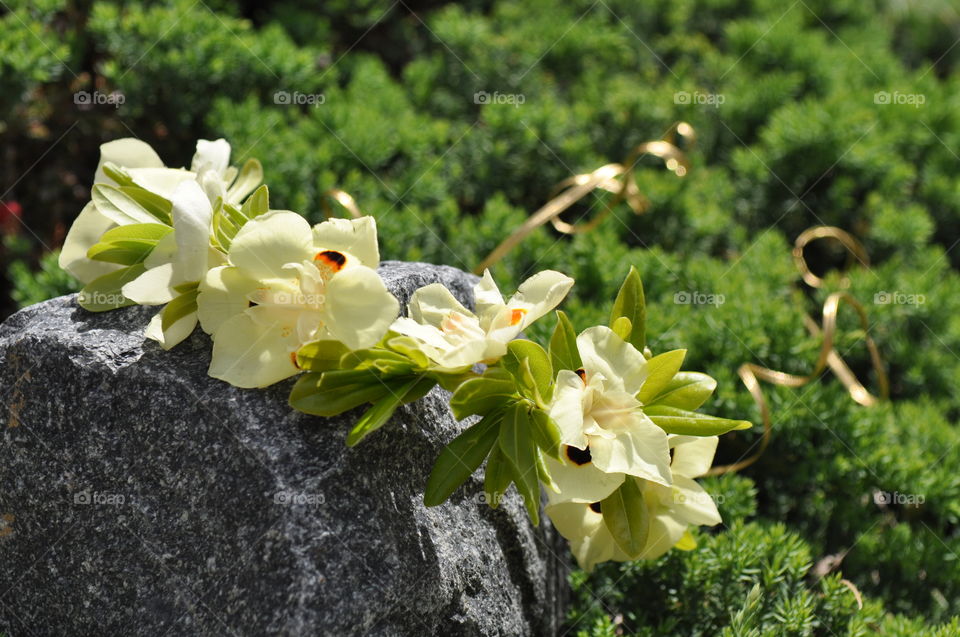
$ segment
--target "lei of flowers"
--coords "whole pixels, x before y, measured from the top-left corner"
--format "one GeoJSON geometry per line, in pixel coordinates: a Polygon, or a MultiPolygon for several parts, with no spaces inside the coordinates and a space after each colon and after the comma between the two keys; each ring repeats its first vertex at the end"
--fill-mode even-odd
{"type": "Polygon", "coordinates": [[[149,145],[133,138],[104,143],[90,199],[66,236],[59,265],[85,284],[78,301],[86,310],[103,311],[136,304],[160,307],[145,333],[167,350],[184,340],[199,325],[214,341],[208,374],[239,387],[256,389],[298,375],[288,401],[293,408],[326,418],[367,405],[345,441],[352,447],[387,423],[398,406],[420,399],[437,385],[453,393],[448,401],[454,417],[476,421],[440,452],[425,489],[426,506],[442,505],[485,461],[484,494],[495,508],[513,483],[535,525],[539,520],[541,484],[548,495],[545,511],[585,569],[607,560],[653,559],[674,547],[688,551],[696,545],[688,527],[721,523],[713,500],[694,479],[709,471],[720,433],[751,427],[749,422],[723,419],[695,412],[714,391],[717,382],[703,373],[681,371],[685,349],[653,355],[646,346],[644,293],[639,275],[632,266],[613,305],[608,326],[591,326],[578,334],[564,312],[556,311],[556,327],[546,348],[519,335],[558,306],[575,282],[560,272],[546,270],[528,278],[507,301],[487,270],[474,289],[475,311],[468,310],[440,283],[415,290],[404,315],[378,274],[379,252],[374,218],[330,219],[312,227],[298,212],[271,209],[260,163],[251,158],[240,169],[230,165],[230,146],[225,140],[199,141],[189,170],[167,167],[149,145]]]}

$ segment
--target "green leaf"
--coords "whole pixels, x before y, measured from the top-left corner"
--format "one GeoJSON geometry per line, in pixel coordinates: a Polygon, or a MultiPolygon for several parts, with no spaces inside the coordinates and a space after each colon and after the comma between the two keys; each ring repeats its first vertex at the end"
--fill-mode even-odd
{"type": "Polygon", "coordinates": [[[526,390],[525,396],[542,404],[548,403],[552,397],[554,379],[553,368],[548,354],[539,344],[524,339],[512,340],[508,345],[508,352],[501,360],[501,365],[512,374],[521,387],[526,390]],[[529,376],[524,371],[524,360],[528,361],[529,376]]]}
{"type": "Polygon", "coordinates": [[[199,290],[194,290],[179,295],[170,301],[166,306],[163,311],[161,319],[161,326],[164,331],[168,329],[178,321],[192,313],[197,311],[197,299],[199,294],[199,290]]]}
{"type": "Polygon", "coordinates": [[[664,405],[651,405],[644,407],[643,411],[656,424],[668,433],[675,434],[698,436],[707,436],[720,435],[729,431],[748,429],[752,427],[752,423],[740,420],[730,420],[664,405]]]}
{"type": "Polygon", "coordinates": [[[348,435],[346,442],[348,447],[353,447],[369,435],[383,426],[390,418],[396,410],[404,401],[404,397],[421,379],[416,378],[399,387],[395,390],[391,389],[385,396],[373,404],[358,421],[348,435]]]}
{"type": "Polygon", "coordinates": [[[129,266],[144,262],[157,244],[140,241],[116,241],[109,243],[97,243],[88,250],[87,257],[92,260],[129,266]]]}
{"type": "Polygon", "coordinates": [[[348,384],[321,388],[324,376],[333,372],[316,373],[311,372],[300,376],[291,391],[288,402],[292,407],[306,413],[326,417],[334,416],[364,404],[376,402],[390,393],[390,387],[375,376],[367,375],[371,382],[348,384]]]}
{"type": "Polygon", "coordinates": [[[619,317],[610,325],[611,329],[618,337],[627,342],[630,342],[632,327],[631,321],[626,317],[619,317]]]}
{"type": "Polygon", "coordinates": [[[650,515],[637,480],[628,476],[622,485],[613,493],[600,503],[604,523],[618,545],[630,558],[637,558],[643,551],[648,539],[650,528],[650,515]]]}
{"type": "Polygon", "coordinates": [[[531,425],[527,407],[524,403],[518,402],[509,407],[505,413],[499,434],[499,448],[513,467],[513,480],[516,485],[533,524],[537,525],[539,521],[539,483],[536,462],[536,447],[531,434],[531,425]]]}
{"type": "Polygon", "coordinates": [[[430,365],[430,361],[426,354],[420,349],[416,340],[410,337],[404,336],[398,336],[389,339],[386,343],[387,347],[394,351],[399,353],[409,359],[415,367],[426,370],[430,365]]]}
{"type": "Polygon", "coordinates": [[[153,222],[149,223],[142,223],[130,224],[113,228],[105,232],[100,238],[99,243],[110,243],[118,241],[141,241],[155,244],[173,231],[172,227],[158,223],[153,222]]]}
{"type": "Polygon", "coordinates": [[[503,498],[513,479],[513,473],[511,465],[500,449],[496,444],[491,450],[487,459],[484,480],[484,493],[490,507],[496,509],[503,498]]]}
{"type": "Polygon", "coordinates": [[[269,194],[267,185],[265,183],[255,190],[242,205],[241,211],[248,219],[252,219],[269,211],[269,194]]]}
{"type": "Polygon", "coordinates": [[[150,214],[166,226],[172,226],[172,203],[163,197],[140,187],[134,186],[122,186],[118,189],[126,195],[135,201],[150,214]]]}
{"type": "Polygon", "coordinates": [[[530,414],[531,429],[535,443],[539,449],[548,455],[556,459],[559,459],[561,440],[559,428],[548,413],[540,409],[533,409],[530,414]]]}
{"type": "Polygon", "coordinates": [[[107,311],[135,304],[122,295],[121,289],[125,284],[137,278],[146,271],[145,265],[139,263],[129,267],[123,268],[99,277],[88,284],[81,290],[78,296],[78,302],[83,308],[94,312],[107,311]]]}
{"type": "Polygon", "coordinates": [[[471,415],[486,415],[501,407],[518,397],[515,384],[512,380],[503,380],[483,375],[466,381],[459,385],[450,400],[450,407],[455,417],[460,420],[471,415]]]}
{"type": "Polygon", "coordinates": [[[415,370],[416,364],[408,357],[401,353],[392,351],[381,347],[376,347],[367,349],[353,351],[344,355],[341,361],[341,366],[348,368],[377,370],[385,375],[398,375],[407,374],[415,370]]]}
{"type": "Polygon", "coordinates": [[[490,452],[497,440],[502,413],[497,412],[488,415],[459,435],[441,451],[431,472],[424,495],[425,506],[437,506],[447,500],[479,467],[490,452]]]}
{"type": "Polygon", "coordinates": [[[633,345],[641,353],[646,345],[645,331],[646,327],[646,313],[644,292],[640,275],[635,267],[631,266],[630,270],[621,287],[614,303],[610,318],[611,330],[619,317],[625,317],[630,320],[631,328],[629,338],[623,339],[633,345]]]}
{"type": "Polygon", "coordinates": [[[680,369],[686,354],[686,349],[678,349],[655,356],[647,361],[648,375],[636,397],[641,403],[648,404],[667,386],[680,369]]]}
{"type": "Polygon", "coordinates": [[[339,369],[342,357],[350,351],[343,343],[333,340],[318,340],[303,345],[297,351],[297,364],[300,369],[317,372],[339,369]]]}
{"type": "Polygon", "coordinates": [[[577,345],[574,327],[565,313],[558,310],[556,313],[558,321],[549,344],[549,353],[554,372],[564,369],[575,371],[583,367],[582,362],[577,345]]]}
{"type": "Polygon", "coordinates": [[[716,388],[717,382],[709,375],[697,372],[678,372],[663,390],[648,404],[669,406],[689,410],[695,410],[704,404],[716,388]]]}
{"type": "Polygon", "coordinates": [[[122,187],[134,186],[135,185],[132,179],[124,169],[112,162],[106,162],[103,166],[104,173],[111,179],[122,187]]]}
{"type": "Polygon", "coordinates": [[[535,455],[539,480],[549,489],[555,492],[559,492],[559,486],[554,482],[544,461],[543,453],[538,449],[535,455]]]}
{"type": "Polygon", "coordinates": [[[158,220],[134,199],[116,187],[103,184],[95,184],[92,190],[92,200],[98,211],[115,223],[122,225],[134,223],[154,223],[158,220]]]}
{"type": "Polygon", "coordinates": [[[228,188],[228,197],[232,197],[237,193],[250,191],[263,181],[263,169],[261,164],[257,159],[251,158],[246,161],[242,167],[238,176],[232,185],[228,188]]]}

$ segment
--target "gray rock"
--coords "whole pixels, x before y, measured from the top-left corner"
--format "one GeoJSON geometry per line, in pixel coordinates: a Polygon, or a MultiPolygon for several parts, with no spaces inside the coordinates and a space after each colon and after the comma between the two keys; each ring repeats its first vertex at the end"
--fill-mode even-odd
{"type": "MultiPolygon", "coordinates": [[[[141,336],[153,309],[136,307],[100,314],[87,313],[69,295],[22,310],[0,326],[0,395],[6,419],[0,457],[0,632],[19,635],[528,635],[556,633],[565,583],[565,549],[547,523],[532,529],[516,497],[494,511],[482,502],[480,479],[474,478],[444,506],[426,509],[421,494],[437,451],[463,428],[449,413],[442,389],[401,410],[387,426],[351,451],[343,441],[356,413],[329,420],[299,414],[286,406],[291,380],[265,390],[240,390],[205,375],[211,341],[199,330],[169,353],[141,336]]],[[[403,303],[415,288],[439,280],[469,305],[475,279],[453,268],[393,262],[381,265],[381,274],[403,303]]]]}

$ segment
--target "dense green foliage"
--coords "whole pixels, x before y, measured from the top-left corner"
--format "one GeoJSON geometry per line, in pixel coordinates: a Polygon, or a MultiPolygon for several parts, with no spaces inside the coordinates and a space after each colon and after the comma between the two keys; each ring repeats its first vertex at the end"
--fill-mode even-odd
{"type": "MultiPolygon", "coordinates": [[[[865,241],[874,265],[850,269],[852,294],[864,302],[891,377],[893,403],[868,409],[855,404],[831,375],[799,389],[767,388],[776,433],[764,458],[741,475],[712,480],[728,526],[699,536],[698,550],[671,554],[652,564],[614,565],[572,577],[577,599],[570,621],[583,634],[805,635],[810,634],[960,634],[954,615],[960,614],[960,395],[960,252],[951,250],[960,237],[960,73],[960,16],[950,3],[883,0],[650,0],[425,3],[359,2],[192,3],[186,0],[134,3],[7,2],[0,14],[0,142],[8,160],[2,182],[22,204],[35,256],[8,270],[19,304],[72,289],[46,256],[36,279],[41,243],[54,246],[87,196],[100,142],[133,133],[154,145],[170,165],[188,162],[195,137],[227,136],[240,159],[262,159],[273,202],[319,220],[324,190],[343,187],[378,221],[384,258],[431,261],[471,269],[567,176],[624,158],[635,144],[659,137],[680,118],[698,132],[691,173],[681,180],[647,157],[637,181],[653,205],[642,217],[623,206],[596,231],[570,239],[541,228],[494,269],[505,290],[539,268],[556,268],[578,279],[565,309],[578,327],[604,322],[616,289],[631,264],[639,267],[646,290],[652,351],[688,347],[687,368],[706,371],[720,382],[709,412],[759,422],[759,412],[735,373],[745,360],[800,374],[811,369],[819,344],[802,323],[839,284],[844,255],[821,242],[808,250],[818,272],[831,271],[826,288],[811,292],[799,286],[789,247],[800,230],[818,223],[838,224],[865,241]],[[76,90],[122,91],[124,104],[78,107],[72,98],[76,90]],[[321,105],[275,103],[275,92],[324,96],[321,105]],[[722,295],[723,304],[676,303],[683,292],[722,295]],[[839,556],[824,578],[807,572],[825,556],[839,556]],[[480,91],[514,97],[511,103],[475,103],[480,91]],[[859,611],[840,574],[863,592],[867,605],[859,611]],[[694,102],[722,95],[719,106],[694,102]]],[[[870,380],[868,357],[854,319],[845,313],[838,348],[861,376],[870,380]]],[[[719,461],[737,460],[760,436],[759,429],[724,436],[719,461]]],[[[601,195],[591,195],[565,218],[589,215],[601,195]]],[[[24,255],[7,247],[0,260],[24,255]]]]}

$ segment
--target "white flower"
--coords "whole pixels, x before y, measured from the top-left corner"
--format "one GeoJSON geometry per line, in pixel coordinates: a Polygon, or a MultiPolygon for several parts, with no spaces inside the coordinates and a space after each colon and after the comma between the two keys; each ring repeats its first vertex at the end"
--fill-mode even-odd
{"type": "Polygon", "coordinates": [[[414,292],[408,305],[408,317],[397,319],[391,327],[392,331],[411,337],[418,341],[420,348],[440,370],[458,370],[482,362],[492,363],[507,353],[507,344],[528,326],[554,308],[561,302],[574,283],[573,279],[558,272],[547,270],[534,275],[521,284],[517,292],[510,300],[505,302],[488,270],[474,289],[476,313],[466,309],[442,284],[430,284],[414,292]]]}
{"type": "Polygon", "coordinates": [[[200,324],[215,340],[209,374],[240,387],[265,387],[297,373],[295,353],[305,343],[320,339],[338,340],[353,350],[372,346],[380,340],[398,314],[399,305],[376,272],[379,261],[375,220],[369,216],[354,220],[330,219],[311,228],[301,215],[287,211],[273,211],[248,221],[232,241],[228,257],[229,265],[211,269],[201,283],[198,301],[200,324]]]}
{"type": "Polygon", "coordinates": [[[162,223],[146,212],[131,199],[116,190],[119,185],[105,173],[105,167],[109,162],[127,176],[137,186],[170,201],[181,182],[197,180],[213,203],[217,195],[232,203],[239,203],[261,182],[262,172],[258,162],[251,160],[238,175],[237,169],[229,166],[230,145],[224,140],[209,141],[200,139],[192,163],[193,170],[166,167],[156,153],[148,144],[133,138],[124,138],[100,145],[101,155],[93,185],[93,198],[83,209],[69,230],[60,254],[59,265],[84,284],[124,266],[87,259],[87,251],[97,243],[105,232],[115,227],[135,223],[162,223]]]}
{"type": "MultiPolygon", "coordinates": [[[[647,376],[647,364],[643,354],[606,327],[598,326],[586,330],[577,337],[577,345],[584,367],[578,371],[560,370],[549,413],[560,429],[561,441],[565,446],[563,464],[569,469],[572,483],[567,491],[561,487],[563,496],[591,502],[601,499],[617,488],[627,474],[665,485],[672,484],[667,434],[644,414],[636,397],[647,376]]],[[[547,469],[552,471],[561,464],[552,460],[547,469]]]]}
{"type": "MultiPolygon", "coordinates": [[[[601,501],[566,501],[550,504],[545,510],[559,533],[570,541],[572,551],[581,567],[589,571],[598,563],[609,560],[624,561],[631,559],[655,559],[676,546],[684,547],[688,525],[717,525],[721,519],[712,498],[692,479],[705,473],[710,467],[718,441],[717,437],[670,436],[670,446],[673,452],[672,471],[675,484],[667,486],[644,480],[636,481],[642,490],[650,524],[647,541],[641,553],[633,558],[620,549],[603,520],[601,501]]],[[[569,482],[570,476],[564,477],[562,468],[552,475],[558,483],[569,482]]]]}
{"type": "MultiPolygon", "coordinates": [[[[186,294],[192,294],[209,269],[221,265],[225,259],[224,255],[210,245],[210,231],[213,209],[198,181],[185,181],[178,185],[171,197],[172,206],[173,232],[165,236],[145,260],[146,272],[122,287],[122,292],[125,297],[141,305],[164,305],[181,295],[178,289],[187,289],[186,294]]],[[[197,323],[197,313],[195,309],[180,317],[164,330],[162,323],[163,311],[157,313],[148,326],[146,336],[159,342],[164,349],[170,349],[191,334],[197,323]]]]}

